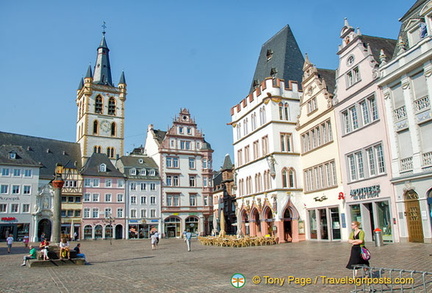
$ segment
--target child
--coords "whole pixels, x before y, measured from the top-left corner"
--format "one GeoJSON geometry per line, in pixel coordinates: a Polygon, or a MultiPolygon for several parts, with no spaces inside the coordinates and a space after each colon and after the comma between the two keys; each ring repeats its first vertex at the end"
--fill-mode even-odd
{"type": "Polygon", "coordinates": [[[7,241],[8,253],[11,253],[11,250],[14,239],[12,234],[9,234],[9,237],[5,240],[7,241]]]}

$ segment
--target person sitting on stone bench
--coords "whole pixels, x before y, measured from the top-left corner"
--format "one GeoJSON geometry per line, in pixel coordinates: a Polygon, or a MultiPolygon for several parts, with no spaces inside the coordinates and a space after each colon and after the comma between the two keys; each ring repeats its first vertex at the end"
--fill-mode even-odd
{"type": "Polygon", "coordinates": [[[66,238],[62,238],[62,239],[59,246],[60,248],[59,254],[60,260],[67,256],[68,259],[70,259],[70,247],[69,243],[66,238]]]}
{"type": "Polygon", "coordinates": [[[46,239],[45,239],[40,243],[39,247],[42,254],[43,261],[44,260],[49,260],[48,254],[49,248],[49,244],[50,244],[48,240],[46,239]]]}
{"type": "Polygon", "coordinates": [[[81,253],[80,250],[80,243],[77,243],[76,247],[73,249],[76,253],[76,257],[79,258],[84,258],[85,263],[86,261],[86,259],[85,254],[81,253]]]}
{"type": "Polygon", "coordinates": [[[32,245],[29,246],[30,249],[29,254],[23,257],[23,264],[22,262],[21,266],[26,266],[26,261],[30,259],[36,259],[37,257],[37,252],[36,248],[32,245]]]}

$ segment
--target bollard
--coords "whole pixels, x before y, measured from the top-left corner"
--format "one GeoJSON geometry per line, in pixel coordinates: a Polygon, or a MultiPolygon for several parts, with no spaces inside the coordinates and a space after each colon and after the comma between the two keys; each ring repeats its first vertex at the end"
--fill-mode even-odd
{"type": "Polygon", "coordinates": [[[375,246],[378,247],[383,246],[383,243],[382,230],[378,228],[377,227],[374,231],[375,237],[375,246]]]}

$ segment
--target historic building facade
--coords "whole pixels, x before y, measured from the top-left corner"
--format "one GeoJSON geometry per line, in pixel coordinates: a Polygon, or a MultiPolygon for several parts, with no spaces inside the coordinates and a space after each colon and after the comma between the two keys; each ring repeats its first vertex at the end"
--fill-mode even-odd
{"type": "Polygon", "coordinates": [[[424,0],[418,0],[406,13],[400,20],[401,27],[396,48],[392,57],[392,59],[382,63],[380,70],[381,77],[378,84],[382,90],[382,98],[385,102],[390,142],[392,174],[394,187],[396,211],[392,216],[393,222],[398,224],[400,241],[405,242],[432,242],[431,220],[432,212],[432,116],[430,97],[432,90],[432,1],[424,0]]]}
{"type": "Polygon", "coordinates": [[[234,188],[234,166],[228,153],[224,159],[221,169],[215,173],[213,180],[214,191],[213,192],[213,225],[212,234],[220,233],[222,230],[227,234],[233,235],[237,233],[237,211],[236,196],[234,188]]]}
{"type": "Polygon", "coordinates": [[[83,179],[83,198],[82,221],[82,239],[120,239],[125,238],[126,232],[126,200],[125,191],[125,178],[122,173],[118,171],[105,154],[94,153],[87,161],[81,172],[83,179]]]}
{"type": "Polygon", "coordinates": [[[397,234],[395,236],[395,224],[392,220],[396,212],[392,209],[393,197],[393,190],[390,182],[391,176],[391,171],[386,122],[383,102],[379,94],[377,83],[379,66],[383,61],[384,56],[390,56],[394,49],[395,40],[368,36],[350,26],[346,18],[340,34],[341,42],[338,53],[339,57],[339,66],[337,70],[334,102],[341,166],[344,198],[346,202],[346,215],[342,215],[347,226],[353,221],[361,222],[367,241],[371,241],[376,228],[382,229],[384,241],[394,241],[397,234]]]}
{"type": "Polygon", "coordinates": [[[161,180],[159,174],[159,168],[153,159],[143,154],[143,148],[137,148],[128,156],[123,156],[116,162],[116,166],[121,173],[126,177],[125,196],[126,194],[126,215],[127,229],[129,232],[125,235],[129,239],[134,239],[149,238],[151,231],[160,230],[162,226],[161,221],[161,180]]]}
{"type": "Polygon", "coordinates": [[[212,150],[210,144],[204,139],[204,135],[198,130],[197,125],[187,109],[181,109],[179,115],[174,119],[173,124],[167,132],[154,129],[153,125],[149,125],[145,144],[144,152],[158,164],[162,181],[162,205],[163,233],[168,237],[180,237],[186,228],[199,235],[205,235],[210,233],[210,225],[212,210],[212,179],[213,175],[212,164],[212,150]]]}
{"type": "Polygon", "coordinates": [[[339,241],[347,238],[346,231],[346,222],[344,218],[345,210],[343,189],[340,171],[339,149],[337,140],[335,114],[333,103],[333,95],[335,84],[335,70],[319,69],[311,63],[307,56],[303,68],[303,78],[302,85],[303,91],[300,104],[300,112],[296,129],[300,135],[301,147],[301,155],[303,186],[303,197],[307,215],[306,236],[307,240],[339,241]]]}

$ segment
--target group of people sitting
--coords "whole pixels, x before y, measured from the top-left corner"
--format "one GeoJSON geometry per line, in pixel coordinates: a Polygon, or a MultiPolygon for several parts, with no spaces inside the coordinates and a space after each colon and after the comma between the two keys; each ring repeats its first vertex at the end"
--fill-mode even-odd
{"type": "MultiPolygon", "coordinates": [[[[61,260],[65,258],[70,259],[71,259],[71,250],[69,242],[66,238],[62,238],[60,243],[59,246],[59,259],[61,260]]],[[[43,239],[39,246],[39,248],[41,252],[43,260],[49,260],[50,258],[49,253],[49,249],[50,243],[47,239],[43,239]]],[[[37,257],[37,252],[36,248],[32,245],[30,245],[30,251],[28,255],[24,256],[22,266],[25,266],[28,259],[36,259],[37,257]]],[[[76,257],[85,259],[85,254],[82,254],[80,250],[80,243],[77,243],[76,247],[72,250],[76,252],[76,257]]]]}

